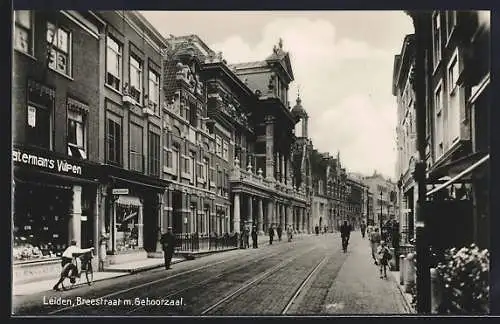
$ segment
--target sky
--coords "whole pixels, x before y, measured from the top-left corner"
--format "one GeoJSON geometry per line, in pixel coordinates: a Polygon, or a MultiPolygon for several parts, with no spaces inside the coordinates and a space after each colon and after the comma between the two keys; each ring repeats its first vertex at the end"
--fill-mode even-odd
{"type": "Polygon", "coordinates": [[[349,171],[370,175],[375,171],[391,178],[396,178],[396,130],[397,119],[396,100],[392,93],[392,80],[394,56],[400,53],[404,36],[413,33],[412,19],[401,11],[262,11],[258,12],[216,11],[199,12],[165,11],[142,11],[142,13],[164,37],[196,34],[212,49],[217,52],[221,51],[228,64],[263,60],[271,54],[274,45],[282,38],[284,50],[289,52],[295,80],[290,84],[289,92],[290,104],[294,107],[299,86],[302,104],[309,116],[309,135],[315,148],[335,156],[339,150],[342,165],[349,171]]]}

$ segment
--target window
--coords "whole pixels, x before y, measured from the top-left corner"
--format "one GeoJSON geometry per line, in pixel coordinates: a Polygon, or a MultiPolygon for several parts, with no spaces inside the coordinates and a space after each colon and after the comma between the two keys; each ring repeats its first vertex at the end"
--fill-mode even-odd
{"type": "Polygon", "coordinates": [[[442,101],[442,87],[443,86],[439,85],[435,92],[434,104],[435,114],[435,150],[436,158],[439,158],[443,153],[443,132],[444,128],[443,124],[442,101]]]}
{"type": "Polygon", "coordinates": [[[122,143],[121,139],[122,135],[121,124],[121,118],[110,115],[108,118],[107,127],[107,163],[122,165],[121,155],[122,149],[122,143]]]}
{"type": "Polygon", "coordinates": [[[149,131],[149,174],[153,176],[159,176],[160,174],[160,137],[159,135],[149,131]]]}
{"type": "Polygon", "coordinates": [[[142,172],[144,171],[143,152],[143,128],[138,125],[131,123],[130,126],[130,136],[129,140],[130,146],[129,150],[130,158],[130,165],[129,169],[135,171],[142,172]]]}
{"type": "Polygon", "coordinates": [[[107,42],[106,57],[106,84],[119,91],[121,90],[122,63],[122,47],[119,43],[109,36],[108,35],[106,42],[107,42]]]}
{"type": "Polygon", "coordinates": [[[47,26],[47,31],[46,38],[48,45],[48,51],[49,55],[48,66],[52,69],[67,75],[71,75],[71,34],[67,31],[61,28],[57,27],[48,21],[47,26]]]}
{"type": "Polygon", "coordinates": [[[85,137],[85,126],[84,117],[82,113],[71,110],[68,110],[68,124],[67,128],[68,136],[68,155],[77,158],[86,159],[87,155],[85,149],[86,138],[85,137]]]}
{"type": "Polygon", "coordinates": [[[195,154],[194,152],[190,152],[189,161],[190,172],[192,176],[191,179],[194,181],[196,173],[195,172],[196,165],[195,160],[195,154]]]}
{"type": "Polygon", "coordinates": [[[457,21],[457,11],[453,10],[449,10],[451,11],[446,11],[447,30],[447,34],[448,38],[449,39],[456,25],[457,21]]]}
{"type": "Polygon", "coordinates": [[[179,173],[179,152],[178,147],[174,146],[171,153],[172,154],[172,158],[171,161],[172,165],[171,167],[175,177],[177,177],[179,173]]]}
{"type": "Polygon", "coordinates": [[[135,57],[131,55],[130,58],[130,87],[129,94],[138,104],[142,103],[141,97],[142,89],[142,63],[135,57]]]}
{"type": "Polygon", "coordinates": [[[222,155],[223,159],[228,160],[229,155],[228,148],[228,142],[224,140],[222,145],[223,145],[222,151],[222,155]]]}
{"type": "Polygon", "coordinates": [[[159,108],[160,86],[160,79],[159,74],[150,69],[149,72],[149,82],[148,87],[149,93],[148,95],[149,103],[151,107],[156,115],[159,115],[159,108]]]}
{"type": "Polygon", "coordinates": [[[448,127],[449,136],[450,144],[457,140],[460,134],[460,97],[459,93],[460,87],[456,84],[459,76],[459,69],[458,52],[452,59],[448,68],[448,85],[449,99],[450,97],[448,108],[448,127]]]}
{"type": "Polygon", "coordinates": [[[434,68],[436,68],[441,59],[441,33],[440,22],[441,16],[439,12],[435,12],[433,16],[433,58],[434,68]]]}
{"type": "Polygon", "coordinates": [[[216,155],[221,156],[222,154],[222,139],[221,137],[216,135],[216,155]]]}
{"type": "Polygon", "coordinates": [[[203,166],[202,171],[201,178],[206,179],[204,180],[208,179],[208,175],[209,163],[207,158],[204,158],[203,161],[203,166]]]}
{"type": "Polygon", "coordinates": [[[190,161],[188,157],[185,157],[184,159],[183,157],[184,163],[183,169],[184,168],[183,172],[187,174],[190,174],[190,165],[189,163],[190,161]]]}
{"type": "Polygon", "coordinates": [[[32,12],[27,10],[20,10],[14,11],[15,17],[15,25],[14,46],[16,49],[21,51],[27,54],[33,54],[32,29],[32,12]]]}
{"type": "Polygon", "coordinates": [[[28,104],[28,114],[27,119],[28,127],[28,131],[27,131],[30,144],[47,149],[51,149],[51,115],[50,110],[46,107],[32,104],[28,104]]]}

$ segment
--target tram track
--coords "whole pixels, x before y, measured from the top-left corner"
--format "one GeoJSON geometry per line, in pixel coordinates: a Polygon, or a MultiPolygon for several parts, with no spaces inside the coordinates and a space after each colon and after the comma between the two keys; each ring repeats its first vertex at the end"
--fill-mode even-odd
{"type": "MultiPolygon", "coordinates": [[[[164,277],[136,285],[97,297],[91,297],[94,299],[105,299],[116,298],[123,295],[133,293],[136,291],[141,291],[141,295],[147,295],[149,289],[155,289],[161,286],[166,282],[172,281],[174,279],[181,280],[175,282],[174,285],[181,288],[176,289],[172,292],[170,292],[165,296],[161,296],[164,298],[173,296],[183,292],[203,285],[235,272],[257,262],[295,251],[291,245],[286,251],[280,250],[279,251],[271,250],[267,251],[257,259],[251,253],[243,255],[243,263],[239,265],[235,268],[231,268],[227,271],[223,271],[215,276],[206,277],[211,272],[217,271],[217,266],[235,261],[242,256],[238,255],[232,258],[219,261],[174,274],[167,277],[164,277]],[[193,274],[203,276],[204,279],[195,283],[185,287],[186,284],[191,282],[197,279],[192,277],[193,274]]],[[[82,311],[86,305],[71,305],[51,311],[47,314],[52,315],[68,312],[80,308],[82,311]]],[[[144,305],[131,310],[126,314],[132,314],[144,309],[144,305]]],[[[103,309],[99,308],[99,313],[102,313],[103,309]]]]}

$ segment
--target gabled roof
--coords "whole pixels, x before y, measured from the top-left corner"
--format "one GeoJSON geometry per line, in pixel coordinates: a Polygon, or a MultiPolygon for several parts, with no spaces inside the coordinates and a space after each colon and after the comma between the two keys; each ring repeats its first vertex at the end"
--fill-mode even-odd
{"type": "Polygon", "coordinates": [[[288,52],[283,51],[282,46],[282,44],[281,39],[278,47],[274,46],[273,53],[265,60],[270,63],[273,62],[279,62],[284,71],[287,75],[291,81],[295,80],[294,79],[293,71],[291,65],[290,57],[288,52]]]}

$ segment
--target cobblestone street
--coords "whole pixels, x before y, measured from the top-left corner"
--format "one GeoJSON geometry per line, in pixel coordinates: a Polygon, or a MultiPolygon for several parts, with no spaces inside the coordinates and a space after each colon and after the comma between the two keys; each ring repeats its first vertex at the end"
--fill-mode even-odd
{"type": "Polygon", "coordinates": [[[339,234],[328,234],[316,236],[307,235],[290,242],[279,242],[273,245],[262,243],[258,249],[237,250],[200,258],[192,261],[178,263],[169,271],[158,269],[97,282],[91,287],[83,286],[64,292],[50,292],[14,297],[14,314],[94,315],[283,315],[362,314],[404,314],[404,301],[398,290],[395,280],[379,278],[377,268],[371,261],[368,241],[362,239],[359,233],[353,232],[347,254],[341,251],[339,234]],[[166,300],[178,301],[183,305],[147,305],[166,300]],[[94,305],[76,305],[78,298],[94,299],[94,305]],[[57,296],[69,301],[69,305],[48,305],[49,301],[57,302],[57,296]],[[119,305],[103,305],[114,302],[119,305]]]}

